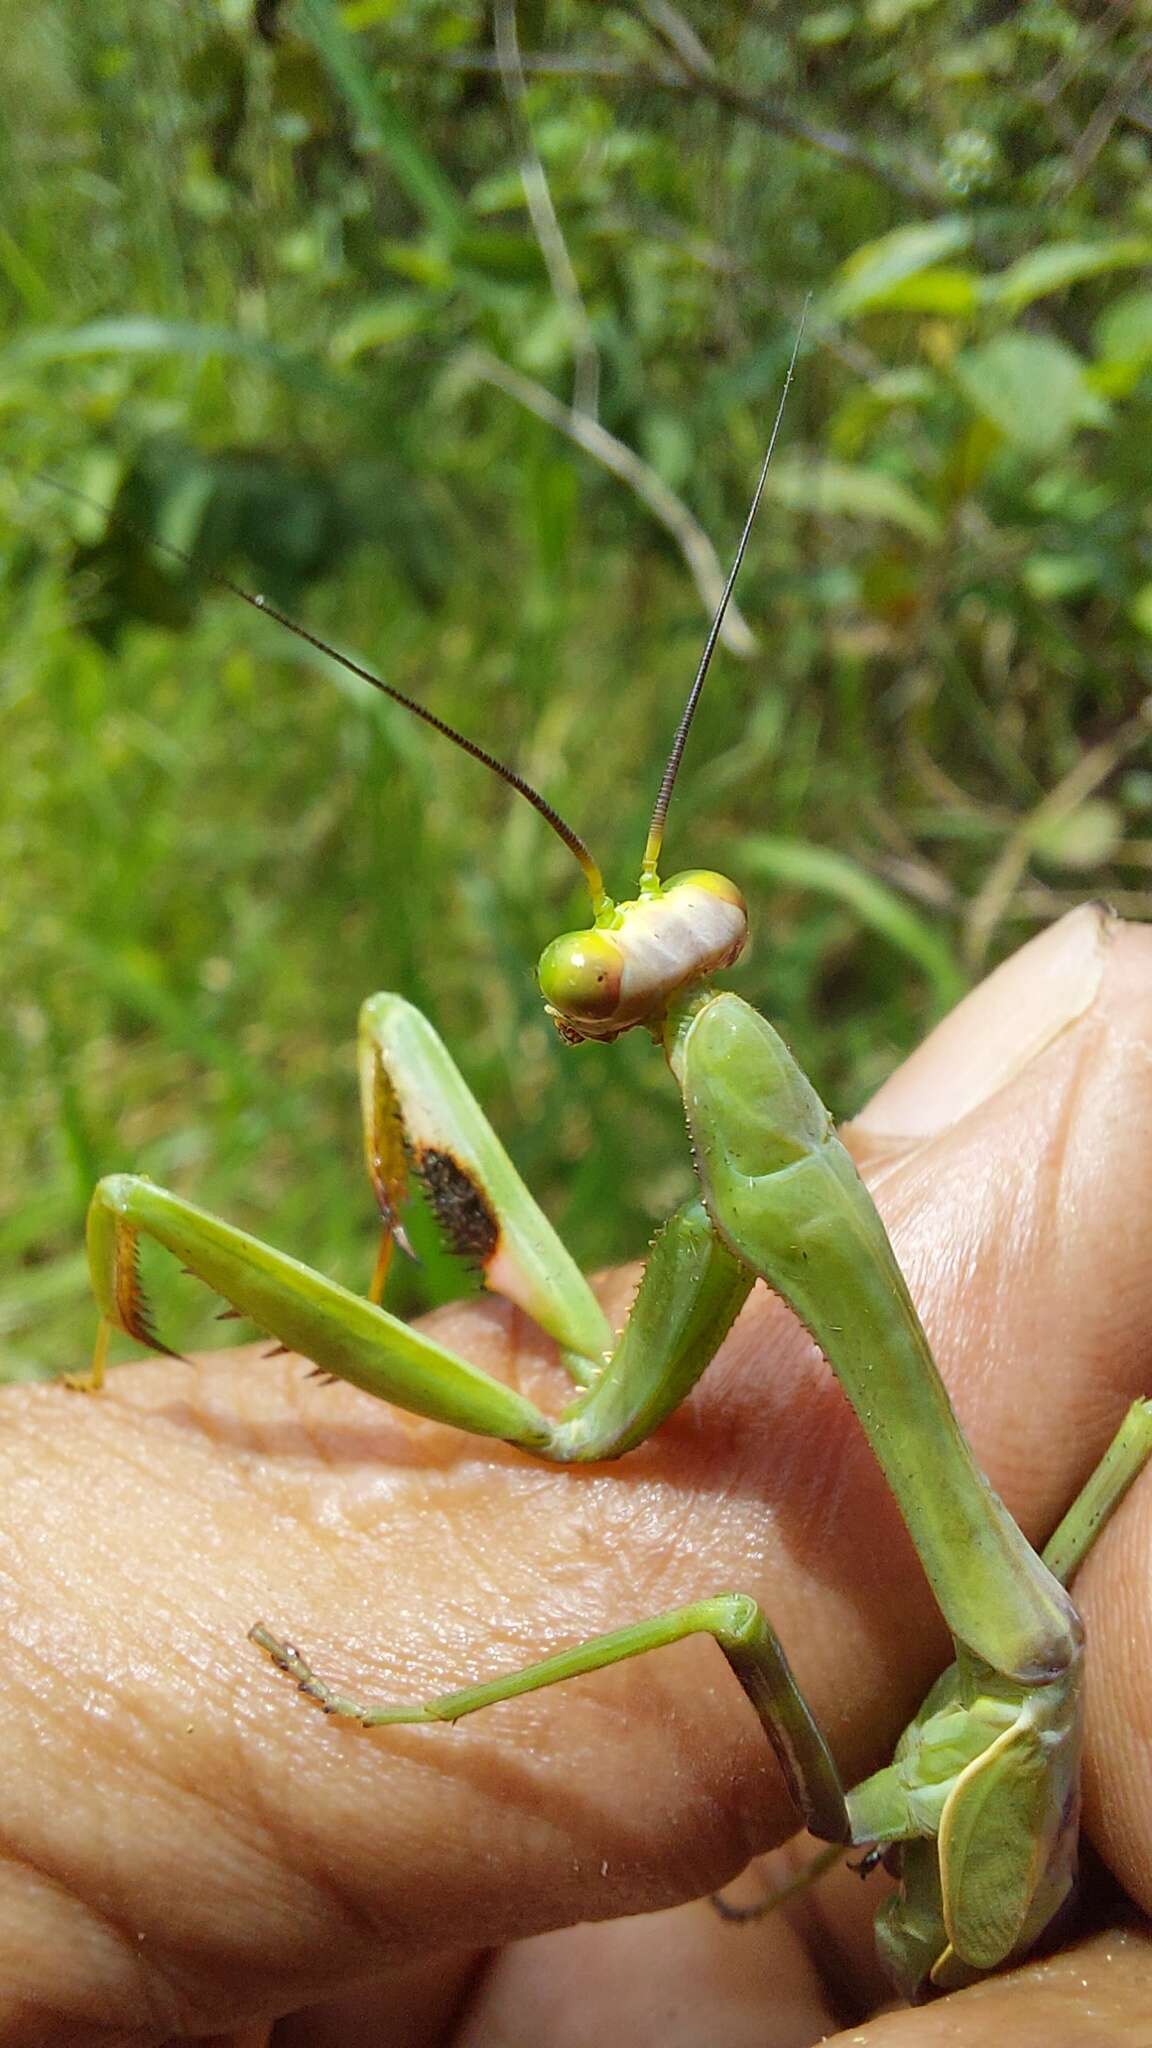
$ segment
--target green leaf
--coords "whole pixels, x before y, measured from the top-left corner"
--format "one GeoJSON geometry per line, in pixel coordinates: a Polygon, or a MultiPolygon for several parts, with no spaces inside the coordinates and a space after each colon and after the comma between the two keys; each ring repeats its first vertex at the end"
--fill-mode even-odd
{"type": "Polygon", "coordinates": [[[936,0],[870,0],[865,13],[870,28],[879,33],[891,33],[903,27],[908,17],[916,13],[927,11],[936,4],[936,0]]]}
{"type": "Polygon", "coordinates": [[[1099,355],[1107,361],[1144,361],[1152,357],[1152,290],[1141,289],[1127,293],[1115,301],[1097,320],[1094,331],[1099,355]]]}
{"type": "Polygon", "coordinates": [[[815,47],[825,47],[849,38],[855,27],[855,9],[846,5],[824,7],[798,20],[793,31],[799,40],[815,47]]]}
{"type": "Polygon", "coordinates": [[[972,236],[972,222],[958,216],[948,216],[931,223],[901,228],[859,247],[842,266],[838,278],[825,299],[824,310],[832,318],[846,318],[889,303],[892,291],[906,280],[938,265],[942,260],[967,246],[972,236]]]}
{"type": "Polygon", "coordinates": [[[769,471],[764,494],[791,509],[832,517],[837,516],[891,524],[927,543],[939,540],[941,531],[939,519],[903,483],[881,471],[822,458],[790,458],[769,471]]]}
{"type": "Polygon", "coordinates": [[[1142,585],[1130,602],[1128,607],[1129,617],[1141,632],[1152,639],[1152,582],[1142,585]]]}
{"type": "Polygon", "coordinates": [[[1079,596],[1100,582],[1101,565],[1094,556],[1050,553],[1031,555],[1021,565],[1021,579],[1031,595],[1043,602],[1057,602],[1079,596]]]}
{"type": "Polygon", "coordinates": [[[416,292],[396,292],[386,297],[364,304],[331,335],[328,352],[336,364],[348,363],[365,353],[394,346],[425,330],[439,316],[440,308],[428,294],[416,292]]]}
{"type": "Polygon", "coordinates": [[[873,431],[891,408],[925,406],[939,393],[939,381],[933,373],[912,369],[877,377],[868,382],[854,381],[839,407],[830,415],[825,435],[828,445],[837,456],[850,460],[862,449],[873,431]]]}
{"type": "Polygon", "coordinates": [[[1016,313],[1038,298],[1060,291],[1080,281],[1120,268],[1134,268],[1152,261],[1152,243],[1144,238],[1114,238],[1094,243],[1064,242],[1045,245],[1029,252],[997,277],[985,282],[984,296],[1016,313]]]}
{"type": "Polygon", "coordinates": [[[876,304],[886,310],[931,313],[946,317],[963,318],[975,311],[981,296],[981,279],[976,271],[956,266],[937,266],[919,272],[894,285],[876,304]]]}
{"type": "Polygon", "coordinates": [[[1032,843],[1037,856],[1048,865],[1085,872],[1098,868],[1116,855],[1124,837],[1124,820],[1118,806],[1104,799],[1091,799],[1080,804],[1070,813],[1058,819],[1045,822],[1033,831],[1032,843]]]}
{"type": "Polygon", "coordinates": [[[1088,388],[1081,359],[1062,344],[1047,336],[1008,333],[957,357],[952,367],[958,383],[970,403],[997,427],[1017,447],[1035,456],[1050,454],[1066,443],[1082,423],[1100,424],[1108,416],[1101,402],[1088,388]]]}
{"type": "Polygon", "coordinates": [[[362,407],[365,395],[362,383],[339,379],[312,358],[239,331],[141,315],[97,320],[72,328],[51,327],[31,330],[0,352],[0,359],[20,366],[103,355],[118,356],[146,355],[237,358],[301,390],[362,407]]]}

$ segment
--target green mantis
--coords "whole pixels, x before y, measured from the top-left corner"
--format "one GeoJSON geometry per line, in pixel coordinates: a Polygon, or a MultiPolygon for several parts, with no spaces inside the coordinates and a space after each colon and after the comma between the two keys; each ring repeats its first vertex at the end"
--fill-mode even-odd
{"type": "MultiPolygon", "coordinates": [[[[407,1409],[561,1464],[617,1458],[641,1443],[682,1401],[711,1361],[758,1277],[789,1303],[836,1373],[894,1495],[955,1643],[955,1660],[934,1686],[885,1767],[847,1792],[767,1616],[741,1591],[705,1589],[694,1603],[595,1638],[521,1670],[417,1703],[377,1704],[335,1691],[295,1645],[257,1623],[250,1638],[325,1713],[371,1726],[454,1722],[487,1706],[701,1633],[711,1634],[760,1720],[807,1827],[830,1844],[857,1845],[900,1880],[876,1920],[879,1949],[896,1988],[911,1998],[952,1989],[1029,1952],[1068,1901],[1075,1883],[1082,1711],[1082,1631],[1065,1585],[1152,1449],[1152,1402],[1139,1402],[1040,1559],[974,1464],[882,1224],[824,1108],[776,1031],[742,999],[713,985],[746,943],[746,907],[734,883],[708,870],[659,879],[669,800],[729,596],[745,551],[781,420],[779,411],[761,475],[657,798],[635,900],[612,902],[588,848],[534,789],[420,706],[400,700],[508,781],[544,816],[578,860],[590,888],[592,924],[554,940],[538,963],[540,990],[564,1040],[605,1042],[642,1027],[662,1050],[683,1102],[699,1188],[656,1237],[632,1311],[619,1337],[527,1190],[430,1023],[399,995],[374,995],[360,1014],[360,1081],[367,1167],[382,1218],[381,1253],[366,1297],[358,1295],[138,1176],[105,1178],[92,1197],[87,1242],[101,1321],[93,1379],[100,1380],[110,1328],[157,1346],[136,1262],[141,1237],[155,1242],[278,1341],[327,1372],[407,1409]],[[385,1311],[381,1298],[412,1180],[422,1184],[448,1240],[555,1342],[575,1392],[555,1417],[385,1311]]],[[[349,663],[373,687],[399,694],[349,663]]]]}

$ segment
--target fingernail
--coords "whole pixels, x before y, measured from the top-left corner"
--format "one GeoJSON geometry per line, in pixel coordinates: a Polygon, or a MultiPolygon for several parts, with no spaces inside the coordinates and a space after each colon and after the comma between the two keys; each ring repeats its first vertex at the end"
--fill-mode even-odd
{"type": "Polygon", "coordinates": [[[855,1120],[855,1127],[874,1135],[908,1140],[928,1137],[947,1128],[1008,1084],[1090,1008],[1100,985],[1108,943],[1117,920],[1105,906],[1089,903],[1067,914],[997,968],[956,1007],[881,1088],[855,1120]]]}

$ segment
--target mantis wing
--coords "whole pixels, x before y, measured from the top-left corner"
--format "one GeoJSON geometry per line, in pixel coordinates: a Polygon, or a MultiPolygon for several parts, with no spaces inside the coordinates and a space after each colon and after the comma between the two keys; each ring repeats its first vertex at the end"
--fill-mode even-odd
{"type": "Polygon", "coordinates": [[[960,1775],[942,1816],[938,1842],[945,1922],[953,1950],[966,1963],[982,1971],[999,1966],[1026,1937],[1044,1891],[1046,1920],[1056,1909],[1072,1880],[1059,1853],[1060,1840],[1076,1830],[1075,1774],[1066,1779],[1060,1767],[1063,1761],[1025,1714],[960,1775]]]}

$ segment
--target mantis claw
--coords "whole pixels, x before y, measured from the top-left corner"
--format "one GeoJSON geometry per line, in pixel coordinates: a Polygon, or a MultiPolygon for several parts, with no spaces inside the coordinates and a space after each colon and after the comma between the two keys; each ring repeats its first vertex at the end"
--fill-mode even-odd
{"type": "Polygon", "coordinates": [[[265,1651],[275,1665],[293,1681],[300,1693],[311,1700],[329,1717],[361,1719],[354,1702],[342,1701],[327,1684],[317,1677],[312,1668],[295,1644],[275,1637],[262,1623],[257,1623],[248,1632],[248,1639],[265,1651]]]}
{"type": "Polygon", "coordinates": [[[296,1677],[301,1673],[311,1677],[310,1669],[296,1646],[287,1640],[277,1638],[262,1622],[251,1625],[247,1633],[248,1640],[265,1651],[274,1663],[292,1677],[296,1677]]]}

